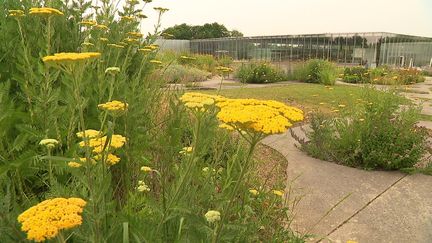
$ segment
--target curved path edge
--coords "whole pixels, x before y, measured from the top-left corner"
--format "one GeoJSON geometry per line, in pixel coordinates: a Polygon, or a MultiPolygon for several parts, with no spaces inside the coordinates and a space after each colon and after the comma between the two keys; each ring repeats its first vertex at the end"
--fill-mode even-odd
{"type": "MultiPolygon", "coordinates": [[[[337,242],[344,243],[348,240],[355,240],[361,243],[379,243],[432,242],[432,176],[428,176],[419,174],[409,175],[399,172],[373,171],[366,171],[312,158],[299,150],[297,142],[289,131],[285,134],[268,136],[263,143],[278,151],[288,160],[287,177],[287,202],[289,206],[293,207],[294,219],[290,227],[297,232],[314,234],[308,241],[312,242],[337,242]],[[296,205],[296,199],[301,199],[296,205]]],[[[293,133],[300,137],[305,137],[304,131],[300,126],[292,129],[293,133]]]]}

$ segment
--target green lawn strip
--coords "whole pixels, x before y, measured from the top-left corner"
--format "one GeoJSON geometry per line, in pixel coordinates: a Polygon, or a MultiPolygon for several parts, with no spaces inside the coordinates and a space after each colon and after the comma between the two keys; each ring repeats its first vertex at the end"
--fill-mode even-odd
{"type": "MultiPolygon", "coordinates": [[[[244,88],[224,90],[219,91],[221,95],[231,98],[245,98],[270,99],[280,101],[290,105],[296,106],[302,109],[306,112],[319,109],[323,112],[329,112],[335,109],[343,109],[338,105],[345,105],[345,108],[349,108],[356,104],[361,97],[365,89],[353,86],[339,85],[328,87],[317,84],[307,84],[305,83],[274,87],[254,88],[244,88]]],[[[215,93],[218,91],[206,91],[206,93],[215,93]]]]}

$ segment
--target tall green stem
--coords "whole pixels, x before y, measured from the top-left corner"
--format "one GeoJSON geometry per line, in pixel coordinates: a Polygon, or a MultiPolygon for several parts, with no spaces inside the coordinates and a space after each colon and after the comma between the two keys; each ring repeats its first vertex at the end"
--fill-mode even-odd
{"type": "Polygon", "coordinates": [[[229,197],[229,200],[227,205],[222,212],[222,215],[220,223],[216,228],[215,232],[213,236],[212,243],[214,243],[218,242],[218,240],[223,229],[223,227],[228,216],[231,210],[234,201],[234,197],[238,194],[237,193],[245,175],[249,168],[253,153],[255,149],[255,147],[259,141],[258,137],[254,137],[251,142],[247,157],[244,165],[241,169],[240,175],[234,187],[234,188],[229,197]]]}

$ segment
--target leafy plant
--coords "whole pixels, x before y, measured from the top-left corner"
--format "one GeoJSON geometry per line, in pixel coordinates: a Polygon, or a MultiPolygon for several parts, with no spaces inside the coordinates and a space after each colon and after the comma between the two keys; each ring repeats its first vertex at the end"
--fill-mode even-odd
{"type": "Polygon", "coordinates": [[[412,167],[420,160],[426,149],[425,144],[427,136],[425,130],[415,126],[419,119],[419,109],[411,105],[400,108],[401,99],[390,92],[380,93],[366,88],[363,96],[359,103],[350,108],[343,108],[341,116],[328,117],[318,113],[313,115],[311,121],[311,130],[308,134],[309,142],[303,144],[302,148],[311,155],[318,158],[339,163],[350,166],[368,169],[376,169],[395,170],[412,167]]]}
{"type": "Polygon", "coordinates": [[[299,67],[295,72],[295,76],[298,80],[309,83],[318,83],[328,85],[334,85],[336,81],[337,75],[337,70],[334,64],[330,62],[324,60],[318,59],[311,59],[305,63],[303,67],[299,67]]]}
{"type": "Polygon", "coordinates": [[[286,79],[286,76],[283,71],[271,65],[272,64],[261,62],[263,63],[253,63],[245,64],[239,67],[235,75],[235,76],[241,80],[241,82],[248,83],[270,83],[282,81],[286,79]]]}

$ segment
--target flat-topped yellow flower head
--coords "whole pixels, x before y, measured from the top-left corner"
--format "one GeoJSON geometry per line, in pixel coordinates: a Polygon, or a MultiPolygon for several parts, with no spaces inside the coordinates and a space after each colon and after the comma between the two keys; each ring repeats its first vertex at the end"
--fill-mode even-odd
{"type": "Polygon", "coordinates": [[[302,121],[304,118],[303,112],[298,108],[292,107],[276,101],[268,100],[244,99],[226,99],[216,103],[216,105],[221,109],[217,115],[218,119],[224,124],[228,125],[239,131],[244,131],[248,133],[256,133],[264,135],[279,134],[285,132],[288,128],[292,126],[294,122],[302,121]]]}
{"type": "Polygon", "coordinates": [[[47,16],[52,16],[56,15],[60,16],[65,14],[64,13],[57,9],[53,8],[46,7],[42,7],[40,8],[30,8],[29,13],[30,15],[47,16]]]}
{"type": "Polygon", "coordinates": [[[128,107],[128,104],[124,102],[115,100],[102,104],[99,104],[98,107],[103,110],[112,111],[126,111],[128,107]]]}
{"type": "Polygon", "coordinates": [[[113,134],[115,135],[112,135],[110,140],[108,141],[109,137],[105,136],[98,138],[93,138],[86,142],[87,141],[81,141],[79,144],[80,147],[84,147],[88,146],[93,149],[91,150],[95,153],[101,153],[108,150],[118,149],[122,147],[123,147],[126,142],[126,138],[120,135],[119,135],[113,134]]]}
{"type": "Polygon", "coordinates": [[[25,16],[25,14],[23,10],[8,10],[8,16],[11,17],[21,17],[25,16]]]}
{"type": "Polygon", "coordinates": [[[103,132],[99,131],[93,129],[89,129],[81,132],[76,133],[77,137],[80,138],[93,138],[98,137],[102,135],[102,133],[103,132]]]}
{"type": "Polygon", "coordinates": [[[81,62],[91,60],[97,58],[101,56],[101,53],[95,52],[84,52],[82,53],[57,53],[53,55],[47,56],[42,59],[44,63],[51,64],[67,64],[77,62],[81,62]]]}
{"type": "Polygon", "coordinates": [[[79,23],[79,24],[90,27],[92,26],[96,26],[97,24],[97,22],[93,20],[84,20],[79,23]]]}
{"type": "Polygon", "coordinates": [[[161,12],[159,13],[164,13],[170,10],[168,8],[158,7],[154,7],[154,10],[161,12]]]}
{"type": "Polygon", "coordinates": [[[87,202],[80,198],[53,198],[55,199],[46,200],[28,209],[18,216],[18,220],[22,225],[21,230],[27,233],[27,239],[40,242],[56,237],[60,230],[73,228],[82,224],[82,218],[81,214],[87,202]]]}
{"type": "Polygon", "coordinates": [[[183,95],[180,99],[184,104],[186,107],[195,111],[205,111],[212,107],[214,107],[215,103],[224,99],[224,97],[215,95],[211,95],[193,92],[188,92],[183,95]]]}

